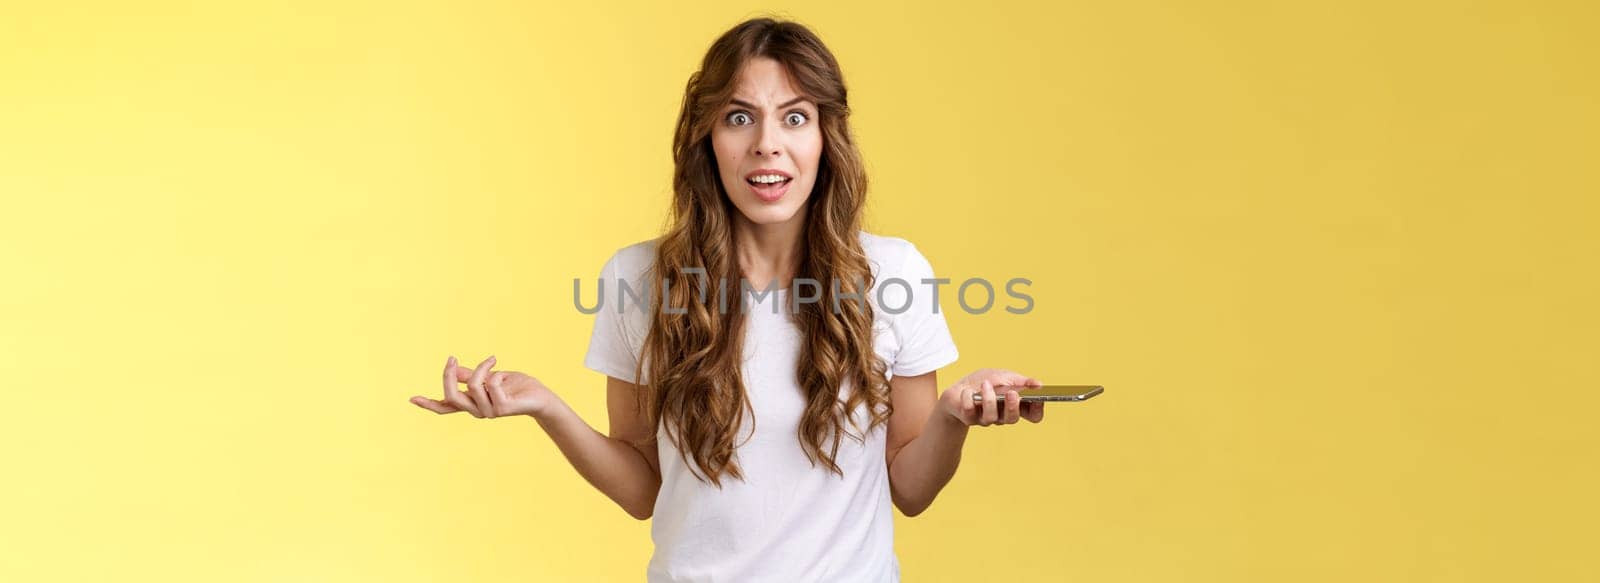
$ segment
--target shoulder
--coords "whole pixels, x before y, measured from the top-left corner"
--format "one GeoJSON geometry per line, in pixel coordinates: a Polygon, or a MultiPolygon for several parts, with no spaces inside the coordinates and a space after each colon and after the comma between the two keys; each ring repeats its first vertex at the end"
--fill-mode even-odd
{"type": "MultiPolygon", "coordinates": [[[[597,283],[595,307],[592,312],[595,316],[588,350],[583,363],[587,368],[627,382],[635,382],[635,372],[650,323],[648,274],[654,264],[656,241],[650,240],[630,244],[615,251],[608,257],[600,271],[597,283]]],[[[644,378],[648,379],[648,366],[644,378]]],[[[575,288],[575,303],[578,294],[575,288]]]]}
{"type": "Polygon", "coordinates": [[[658,239],[648,239],[625,246],[612,253],[602,268],[601,277],[605,279],[626,281],[636,288],[649,280],[649,273],[655,262],[658,239]]]}
{"type": "Polygon", "coordinates": [[[624,326],[639,334],[642,340],[642,331],[647,328],[650,315],[652,289],[658,240],[650,239],[629,244],[614,251],[604,264],[599,275],[599,291],[607,318],[614,314],[624,314],[624,326]]]}
{"type": "Polygon", "coordinates": [[[870,297],[875,309],[890,316],[892,320],[917,317],[917,315],[907,315],[913,304],[931,304],[924,307],[933,309],[932,303],[937,302],[936,297],[929,293],[928,281],[936,279],[933,267],[917,246],[904,238],[874,234],[861,231],[861,240],[873,273],[870,297]]]}
{"type": "Polygon", "coordinates": [[[908,265],[927,261],[914,244],[904,238],[874,234],[866,231],[859,231],[859,238],[875,277],[880,280],[895,277],[906,278],[908,265]]]}
{"type": "Polygon", "coordinates": [[[937,277],[932,266],[917,246],[906,239],[861,232],[861,242],[874,271],[874,282],[869,297],[874,309],[875,352],[891,365],[890,371],[893,376],[917,376],[947,365],[959,357],[940,307],[936,284],[949,280],[937,277]]]}

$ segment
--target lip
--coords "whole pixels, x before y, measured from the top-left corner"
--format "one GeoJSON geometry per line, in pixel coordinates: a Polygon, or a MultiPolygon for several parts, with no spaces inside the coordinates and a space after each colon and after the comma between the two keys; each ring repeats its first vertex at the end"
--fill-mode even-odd
{"type": "Polygon", "coordinates": [[[792,180],[793,176],[786,172],[775,169],[759,169],[746,174],[743,178],[747,181],[753,177],[759,175],[774,174],[782,176],[787,179],[792,180]]]}
{"type": "Polygon", "coordinates": [[[768,204],[774,203],[780,200],[793,182],[793,177],[788,173],[780,170],[770,169],[760,169],[745,175],[745,184],[759,199],[768,204]],[[782,182],[768,185],[752,183],[748,180],[754,176],[772,174],[783,176],[786,180],[782,182]]]}

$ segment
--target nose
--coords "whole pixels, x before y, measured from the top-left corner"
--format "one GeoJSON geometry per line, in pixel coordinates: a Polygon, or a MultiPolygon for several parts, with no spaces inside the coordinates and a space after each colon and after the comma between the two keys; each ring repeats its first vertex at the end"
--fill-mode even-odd
{"type": "Polygon", "coordinates": [[[766,124],[763,124],[756,137],[754,153],[757,157],[776,157],[780,155],[780,149],[778,141],[779,133],[779,129],[770,127],[766,124]]]}

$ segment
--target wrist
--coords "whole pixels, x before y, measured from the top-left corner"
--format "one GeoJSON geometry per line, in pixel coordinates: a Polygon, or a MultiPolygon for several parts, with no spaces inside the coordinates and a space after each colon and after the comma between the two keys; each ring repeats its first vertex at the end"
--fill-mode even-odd
{"type": "Polygon", "coordinates": [[[548,422],[554,418],[561,407],[565,405],[559,398],[552,398],[551,402],[547,403],[542,407],[525,415],[542,423],[548,422]]]}
{"type": "Polygon", "coordinates": [[[964,433],[968,430],[968,424],[963,420],[954,414],[946,410],[941,410],[939,417],[939,424],[949,430],[964,433]]]}

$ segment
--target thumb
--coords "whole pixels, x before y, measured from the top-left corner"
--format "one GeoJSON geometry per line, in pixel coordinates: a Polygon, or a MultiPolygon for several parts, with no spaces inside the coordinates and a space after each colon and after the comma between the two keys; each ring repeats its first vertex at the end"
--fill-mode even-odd
{"type": "Polygon", "coordinates": [[[996,385],[1002,385],[1013,387],[1040,386],[1042,383],[1023,374],[1018,372],[1007,370],[1003,370],[993,382],[996,385]]]}
{"type": "Polygon", "coordinates": [[[448,402],[436,400],[421,396],[414,396],[409,400],[413,404],[439,414],[446,414],[460,411],[461,410],[448,402]]]}

